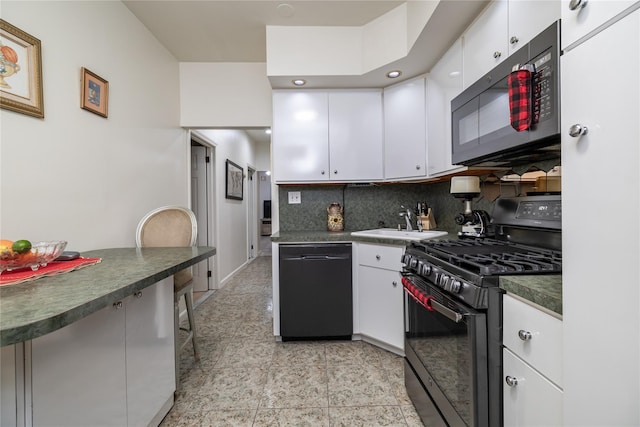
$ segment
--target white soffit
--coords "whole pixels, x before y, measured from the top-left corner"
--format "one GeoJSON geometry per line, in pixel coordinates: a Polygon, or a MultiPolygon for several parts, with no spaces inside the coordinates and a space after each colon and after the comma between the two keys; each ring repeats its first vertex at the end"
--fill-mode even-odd
{"type": "Polygon", "coordinates": [[[440,1],[412,1],[404,3],[363,26],[325,26],[321,27],[279,26],[267,25],[266,32],[267,76],[328,75],[354,76],[361,75],[407,56],[409,52],[431,17],[440,1]]]}

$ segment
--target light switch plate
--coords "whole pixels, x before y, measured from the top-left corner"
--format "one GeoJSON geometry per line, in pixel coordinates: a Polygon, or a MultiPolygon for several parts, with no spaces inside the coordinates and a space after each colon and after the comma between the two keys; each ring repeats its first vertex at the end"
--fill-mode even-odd
{"type": "Polygon", "coordinates": [[[301,192],[297,191],[295,192],[288,192],[288,203],[291,204],[301,204],[301,192]]]}

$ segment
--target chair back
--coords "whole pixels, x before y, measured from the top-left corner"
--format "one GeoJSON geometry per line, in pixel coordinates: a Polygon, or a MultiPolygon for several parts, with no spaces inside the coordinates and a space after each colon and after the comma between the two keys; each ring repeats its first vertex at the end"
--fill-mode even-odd
{"type": "Polygon", "coordinates": [[[195,215],[191,210],[180,206],[165,206],[156,209],[150,212],[142,218],[137,227],[136,234],[136,245],[139,247],[186,247],[195,245],[197,237],[197,223],[195,215]]]}

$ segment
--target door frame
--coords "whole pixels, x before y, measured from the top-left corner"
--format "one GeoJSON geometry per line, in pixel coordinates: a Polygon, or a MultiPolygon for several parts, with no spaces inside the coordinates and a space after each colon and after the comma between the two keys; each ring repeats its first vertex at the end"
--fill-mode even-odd
{"type": "MultiPolygon", "coordinates": [[[[217,230],[219,229],[218,218],[216,175],[216,150],[217,144],[213,141],[198,133],[188,128],[187,135],[187,149],[188,153],[187,157],[188,161],[187,168],[189,172],[187,193],[189,198],[188,202],[190,207],[192,205],[191,194],[192,194],[191,181],[191,140],[195,141],[205,147],[210,160],[210,166],[207,171],[207,185],[209,189],[207,226],[209,246],[219,247],[217,230]]],[[[219,277],[219,270],[217,267],[217,256],[207,257],[208,270],[212,272],[211,276],[208,281],[208,290],[214,290],[219,289],[220,278],[219,277]]]]}
{"type": "Polygon", "coordinates": [[[249,262],[257,257],[258,249],[258,214],[257,209],[258,205],[257,200],[258,195],[257,188],[257,172],[256,168],[249,164],[247,164],[247,188],[248,186],[247,197],[247,259],[249,262]]]}

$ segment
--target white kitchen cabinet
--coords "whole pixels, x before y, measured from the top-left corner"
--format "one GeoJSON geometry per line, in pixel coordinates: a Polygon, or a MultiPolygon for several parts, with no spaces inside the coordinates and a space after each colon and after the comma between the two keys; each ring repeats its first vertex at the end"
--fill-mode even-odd
{"type": "Polygon", "coordinates": [[[504,402],[504,426],[515,427],[550,427],[563,425],[562,412],[562,401],[563,395],[562,390],[506,348],[503,351],[503,366],[505,377],[503,384],[504,402]],[[507,378],[511,385],[507,385],[507,378]]]}
{"type": "Polygon", "coordinates": [[[403,354],[404,348],[403,288],[400,280],[401,258],[404,248],[400,246],[382,245],[363,243],[357,243],[358,275],[358,296],[359,330],[364,340],[373,339],[374,344],[382,345],[388,349],[403,354]]]}
{"type": "Polygon", "coordinates": [[[564,49],[577,41],[582,37],[595,30],[601,25],[632,6],[636,7],[640,6],[640,2],[636,0],[582,0],[579,2],[574,1],[573,4],[578,3],[577,7],[572,10],[570,7],[571,0],[563,0],[560,2],[562,22],[562,48],[564,49]]]}
{"type": "Polygon", "coordinates": [[[424,77],[419,77],[385,88],[384,92],[384,175],[386,179],[423,177],[427,175],[426,142],[426,83],[424,77]]]}
{"type": "Polygon", "coordinates": [[[448,50],[433,68],[427,77],[426,115],[427,119],[427,144],[428,176],[433,176],[466,170],[466,167],[452,165],[451,154],[451,100],[457,96],[463,90],[462,77],[463,54],[462,49],[462,39],[458,39],[448,50]]]}
{"type": "Polygon", "coordinates": [[[495,0],[490,4],[466,31],[463,35],[464,51],[464,71],[463,76],[465,89],[471,85],[505,59],[523,46],[558,19],[561,15],[559,2],[555,1],[521,0],[495,0]]]}
{"type": "Polygon", "coordinates": [[[508,294],[503,297],[503,381],[504,425],[521,427],[530,426],[562,426],[562,402],[563,398],[562,385],[562,319],[508,294]]]}
{"type": "Polygon", "coordinates": [[[328,93],[323,91],[273,91],[272,157],[274,178],[276,182],[296,182],[329,180],[328,93]]]}
{"type": "MultiPolygon", "coordinates": [[[[639,170],[638,166],[640,133],[640,11],[636,11],[564,53],[561,59],[562,72],[561,89],[562,100],[561,119],[562,154],[563,308],[564,345],[563,385],[564,393],[564,423],[568,426],[591,425],[640,425],[638,406],[640,399],[640,327],[638,278],[640,274],[639,220],[640,214],[639,170]],[[593,174],[604,172],[616,177],[615,182],[593,179],[593,174]],[[622,224],[623,237],[614,239],[611,234],[614,223],[622,224]],[[577,125],[585,126],[589,132],[572,138],[568,131],[579,132],[577,125]],[[594,197],[586,197],[585,183],[589,183],[588,193],[594,197]]],[[[589,1],[587,8],[598,3],[589,1]]]]}
{"type": "Polygon", "coordinates": [[[357,91],[335,91],[329,92],[329,148],[330,180],[347,181],[379,180],[383,178],[383,155],[382,94],[381,90],[367,90],[357,91]]]}
{"type": "Polygon", "coordinates": [[[464,88],[469,87],[508,56],[508,0],[496,0],[488,5],[479,16],[463,34],[464,62],[463,76],[464,88]]]}
{"type": "Polygon", "coordinates": [[[521,0],[509,0],[508,5],[508,31],[509,55],[515,52],[548,27],[554,22],[560,19],[561,14],[559,1],[521,0]]]}
{"type": "Polygon", "coordinates": [[[131,296],[112,306],[105,308],[54,332],[32,340],[31,347],[33,426],[124,426],[157,425],[170,408],[175,390],[173,336],[173,286],[171,277],[144,289],[140,297],[131,296]]]}

